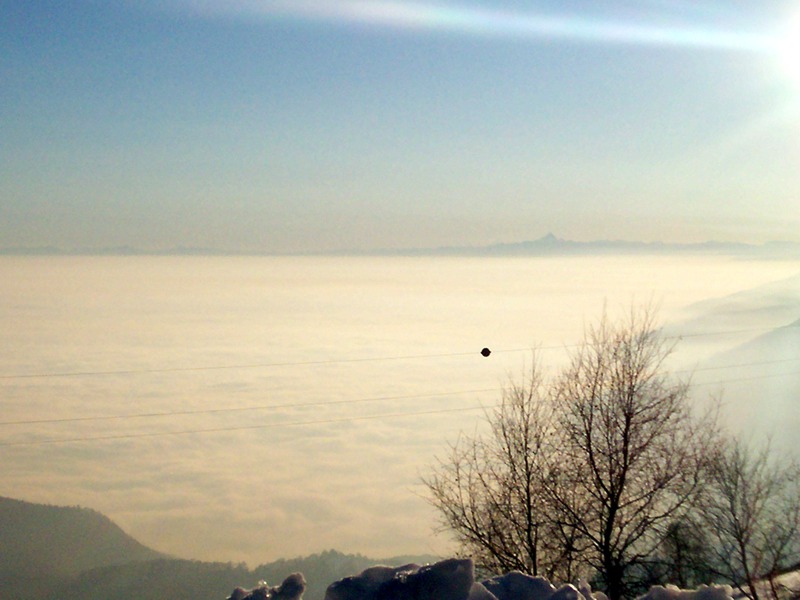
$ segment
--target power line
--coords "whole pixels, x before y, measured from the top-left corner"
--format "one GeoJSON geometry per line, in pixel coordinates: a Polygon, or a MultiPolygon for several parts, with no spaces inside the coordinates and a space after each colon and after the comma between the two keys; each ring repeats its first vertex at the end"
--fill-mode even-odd
{"type": "Polygon", "coordinates": [[[665,339],[680,340],[680,339],[702,337],[708,337],[726,335],[730,335],[763,331],[770,331],[774,329],[773,327],[760,327],[756,328],[747,328],[735,330],[727,330],[711,332],[703,332],[692,334],[675,334],[665,337],[665,339]]]}
{"type": "MultiPolygon", "coordinates": [[[[282,409],[289,408],[300,408],[317,406],[346,405],[352,404],[415,399],[429,397],[447,396],[498,391],[496,387],[478,389],[395,396],[374,397],[340,400],[333,400],[303,403],[290,403],[236,407],[217,408],[125,414],[21,420],[11,421],[0,421],[0,426],[9,426],[39,424],[48,424],[93,421],[102,421],[196,415],[282,409]]],[[[717,370],[793,362],[799,362],[800,358],[793,358],[765,361],[759,361],[672,371],[672,374],[686,374],[703,371],[717,370]]],[[[756,379],[790,375],[794,373],[782,373],[748,377],[710,382],[695,383],[694,386],[707,385],[718,385],[756,379]]]]}
{"type": "MultiPolygon", "coordinates": [[[[421,359],[475,356],[478,351],[463,352],[352,358],[281,362],[249,363],[226,365],[217,365],[106,370],[0,374],[0,380],[88,377],[124,375],[142,375],[147,374],[249,369],[324,365],[421,359]]],[[[708,337],[772,330],[768,327],[744,329],[696,333],[692,334],[665,336],[666,340],[678,340],[687,338],[708,337]]],[[[492,354],[527,352],[533,350],[565,350],[581,347],[581,343],[510,349],[492,349],[492,354]]]]}
{"type": "Polygon", "coordinates": [[[780,373],[747,377],[710,382],[701,382],[692,385],[695,387],[717,385],[722,385],[728,383],[734,383],[757,380],[800,375],[797,371],[792,371],[794,372],[780,373]]]}
{"type": "Polygon", "coordinates": [[[723,365],[700,367],[693,369],[687,369],[672,371],[672,374],[691,373],[703,371],[718,370],[754,366],[760,366],[772,364],[779,364],[789,362],[796,362],[800,361],[800,358],[789,358],[787,359],[780,359],[765,361],[760,361],[723,365]]]}
{"type": "MultiPolygon", "coordinates": [[[[368,357],[344,359],[332,359],[312,361],[283,362],[271,363],[258,363],[185,367],[178,367],[92,371],[61,372],[0,375],[0,379],[65,378],[69,377],[131,375],[160,373],[247,369],[302,366],[309,366],[348,363],[386,361],[433,358],[440,358],[475,355],[477,352],[461,352],[455,353],[376,357],[368,357]]],[[[500,350],[496,352],[517,352],[521,350],[500,350]]]]}
{"type": "Polygon", "coordinates": [[[9,421],[0,421],[0,426],[8,426],[38,424],[48,424],[93,421],[124,420],[138,418],[145,418],[225,413],[290,408],[299,408],[332,405],[345,405],[349,404],[404,400],[420,398],[471,394],[497,391],[497,387],[480,389],[420,394],[325,401],[302,403],[291,403],[242,407],[217,408],[175,411],[124,414],[120,415],[108,415],[9,421]]]}
{"type": "MultiPolygon", "coordinates": [[[[48,424],[136,419],[226,413],[333,405],[345,405],[372,402],[391,402],[418,398],[495,392],[497,388],[476,389],[446,392],[324,401],[304,403],[288,403],[267,405],[124,414],[6,421],[0,421],[0,426],[48,424]]],[[[274,363],[258,363],[148,369],[136,369],[8,375],[0,375],[0,379],[13,379],[115,375],[125,375],[172,372],[187,372],[232,369],[280,367],[345,363],[469,356],[474,356],[476,352],[459,352],[455,353],[425,354],[397,356],[274,363]]],[[[89,438],[72,438],[57,440],[0,443],[0,446],[131,438],[188,433],[209,433],[217,431],[235,431],[269,426],[247,426],[157,433],[124,434],[89,438]]],[[[794,362],[800,359],[792,358],[703,367],[672,372],[673,374],[726,369],[794,362]]],[[[368,417],[351,417],[289,423],[287,425],[297,425],[355,420],[370,418],[422,415],[473,409],[446,409],[413,413],[393,413],[368,417]]],[[[798,373],[779,373],[693,384],[697,386],[704,386],[789,376],[798,373]]],[[[765,328],[698,333],[685,336],[671,336],[665,339],[676,339],[680,337],[695,337],[732,334],[765,330],[765,328]]],[[[540,347],[533,350],[570,349],[582,344],[540,347]]],[[[531,347],[525,349],[501,349],[491,351],[495,353],[530,351],[531,347]]]]}
{"type": "Polygon", "coordinates": [[[224,427],[164,432],[157,432],[122,434],[117,434],[102,436],[96,436],[11,442],[0,442],[0,447],[42,445],[69,443],[103,441],[157,437],[179,435],[217,433],[266,429],[277,427],[287,427],[348,422],[417,416],[485,410],[486,406],[478,406],[403,413],[388,413],[372,415],[301,421],[232,427],[224,427]]]}
{"type": "MultiPolygon", "coordinates": [[[[393,418],[473,411],[500,406],[497,404],[489,406],[479,406],[400,413],[386,413],[375,415],[358,416],[232,427],[223,427],[162,432],[121,434],[13,442],[0,442],[0,447],[42,445],[159,437],[163,436],[228,432],[264,429],[287,426],[298,426],[393,418]]],[[[8,422],[0,423],[0,425],[32,424],[133,418],[229,412],[289,407],[300,407],[324,405],[349,404],[361,402],[386,401],[433,396],[439,396],[496,391],[493,388],[442,393],[320,402],[299,404],[271,405],[260,407],[244,407],[220,409],[204,409],[193,411],[179,411],[160,413],[146,413],[130,415],[106,416],[8,422]]],[[[699,386],[713,385],[797,375],[797,372],[782,373],[733,379],[695,384],[699,386]]]]}
{"type": "MultiPolygon", "coordinates": [[[[9,421],[0,421],[0,426],[7,426],[119,420],[212,414],[284,409],[289,408],[293,409],[318,406],[346,405],[360,403],[385,402],[423,398],[493,392],[497,391],[497,387],[476,389],[393,396],[386,396],[339,400],[332,400],[303,403],[289,403],[236,407],[215,408],[123,414],[119,415],[105,415],[74,417],[33,419],[9,421]]],[[[703,371],[720,370],[800,361],[800,358],[792,358],[714,366],[672,371],[672,374],[687,374],[703,371]]],[[[794,373],[779,373],[707,382],[694,383],[694,387],[713,385],[793,375],[794,373]]]]}

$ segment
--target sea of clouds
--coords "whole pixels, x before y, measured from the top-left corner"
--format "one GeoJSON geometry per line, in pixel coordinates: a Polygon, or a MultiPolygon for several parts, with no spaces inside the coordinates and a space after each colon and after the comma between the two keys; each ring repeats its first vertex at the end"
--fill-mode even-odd
{"type": "MultiPolygon", "coordinates": [[[[658,304],[671,336],[687,334],[678,346],[674,368],[710,378],[698,391],[699,398],[722,389],[732,415],[749,401],[737,398],[742,368],[699,371],[713,357],[757,342],[761,336],[789,335],[787,347],[731,360],[750,363],[748,376],[758,377],[756,361],[779,358],[790,375],[751,380],[776,386],[774,402],[784,402],[778,391],[796,389],[798,345],[784,329],[800,317],[800,261],[744,261],[718,257],[660,257],[476,258],[68,257],[0,257],[0,346],[2,417],[0,436],[0,494],[35,502],[88,506],[108,515],[136,538],[158,550],[183,557],[260,564],[279,557],[305,555],[331,548],[372,556],[429,553],[445,557],[454,550],[448,535],[434,535],[437,516],[425,500],[419,477],[459,434],[482,428],[483,410],[497,401],[502,387],[530,364],[532,347],[551,373],[605,306],[612,315],[638,302],[658,304]]],[[[789,405],[772,414],[762,393],[758,412],[791,424],[789,405]]]]}

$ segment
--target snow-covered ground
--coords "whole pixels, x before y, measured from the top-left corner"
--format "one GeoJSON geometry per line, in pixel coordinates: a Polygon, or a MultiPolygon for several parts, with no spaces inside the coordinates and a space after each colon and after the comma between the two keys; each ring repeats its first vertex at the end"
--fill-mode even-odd
{"type": "MultiPolygon", "coordinates": [[[[568,584],[557,587],[542,577],[535,577],[514,571],[484,581],[476,581],[473,562],[469,559],[450,558],[427,566],[407,565],[396,567],[377,566],[365,570],[360,574],[332,583],[327,590],[324,600],[424,600],[428,599],[445,600],[608,600],[604,593],[593,591],[587,582],[582,581],[576,586],[568,584]]],[[[637,600],[733,600],[734,590],[728,585],[703,585],[694,590],[682,590],[672,586],[655,586],[637,600]]],[[[234,600],[246,600],[250,596],[232,596],[234,600]]]]}
{"type": "MultiPolygon", "coordinates": [[[[800,598],[800,570],[796,570],[782,574],[774,579],[775,590],[781,600],[788,599],[795,599],[800,598]]],[[[771,587],[769,581],[760,581],[757,588],[760,598],[772,598],[771,587]]],[[[735,589],[733,595],[734,600],[747,597],[744,594],[735,589]]]]}

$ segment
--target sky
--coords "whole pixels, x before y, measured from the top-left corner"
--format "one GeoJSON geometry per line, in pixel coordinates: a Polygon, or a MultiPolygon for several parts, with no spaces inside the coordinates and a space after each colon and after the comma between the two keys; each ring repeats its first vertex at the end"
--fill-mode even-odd
{"type": "Polygon", "coordinates": [[[476,245],[534,239],[550,233],[573,240],[616,239],[678,242],[800,240],[800,3],[794,1],[570,1],[462,0],[403,2],[379,0],[71,0],[3,1],[0,30],[0,247],[102,248],[125,245],[154,250],[186,246],[245,252],[323,252],[328,250],[476,245]]]}

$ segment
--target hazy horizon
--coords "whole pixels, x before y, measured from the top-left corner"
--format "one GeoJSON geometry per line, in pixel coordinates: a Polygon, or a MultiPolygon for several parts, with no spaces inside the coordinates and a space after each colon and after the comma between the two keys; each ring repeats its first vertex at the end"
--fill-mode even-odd
{"type": "Polygon", "coordinates": [[[751,243],[740,240],[730,240],[726,242],[711,239],[694,242],[676,242],[660,239],[647,242],[639,239],[594,239],[581,241],[564,238],[549,232],[540,238],[482,243],[477,240],[461,246],[439,246],[411,247],[333,248],[326,251],[302,252],[239,251],[216,247],[177,246],[145,248],[127,245],[100,247],[20,246],[0,247],[0,255],[17,256],[258,256],[290,257],[295,256],[323,257],[330,256],[434,256],[439,255],[504,256],[566,256],[570,255],[591,256],[627,254],[656,255],[682,254],[699,256],[717,254],[756,259],[771,258],[783,260],[796,260],[800,252],[800,242],[777,239],[769,239],[759,243],[751,243]]]}

